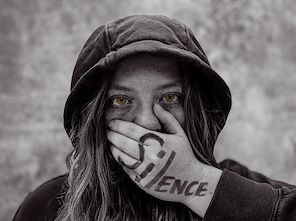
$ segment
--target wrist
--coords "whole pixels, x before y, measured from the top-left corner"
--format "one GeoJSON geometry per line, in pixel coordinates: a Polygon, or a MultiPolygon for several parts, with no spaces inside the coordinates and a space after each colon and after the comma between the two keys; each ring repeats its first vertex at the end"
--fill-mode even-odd
{"type": "Polygon", "coordinates": [[[189,195],[185,196],[183,203],[185,205],[201,217],[203,218],[211,202],[220,179],[223,171],[214,167],[203,164],[198,164],[196,168],[191,171],[196,171],[196,174],[192,174],[191,176],[193,181],[196,186],[194,193],[189,195]]]}

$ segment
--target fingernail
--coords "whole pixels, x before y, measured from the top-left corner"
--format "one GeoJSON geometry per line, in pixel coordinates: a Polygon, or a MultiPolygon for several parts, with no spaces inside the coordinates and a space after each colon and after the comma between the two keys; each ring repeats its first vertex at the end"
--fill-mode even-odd
{"type": "Polygon", "coordinates": [[[114,125],[114,121],[112,120],[110,121],[109,121],[108,125],[110,128],[114,125]]]}

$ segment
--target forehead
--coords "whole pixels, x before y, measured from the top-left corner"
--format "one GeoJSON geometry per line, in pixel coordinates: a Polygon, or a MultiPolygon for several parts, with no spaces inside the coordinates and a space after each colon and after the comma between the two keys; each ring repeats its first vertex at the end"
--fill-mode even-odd
{"type": "Polygon", "coordinates": [[[119,63],[115,71],[113,79],[110,87],[117,85],[122,85],[128,87],[136,86],[147,87],[147,85],[152,85],[157,86],[159,85],[173,83],[181,85],[181,71],[180,66],[177,62],[170,58],[150,55],[138,55],[126,59],[119,63]]]}

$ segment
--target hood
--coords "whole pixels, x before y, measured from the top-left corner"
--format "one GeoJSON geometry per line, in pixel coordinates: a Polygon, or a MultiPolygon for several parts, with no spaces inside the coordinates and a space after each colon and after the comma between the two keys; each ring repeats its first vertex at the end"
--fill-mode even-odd
{"type": "Polygon", "coordinates": [[[212,69],[208,60],[203,50],[190,29],[178,21],[164,16],[142,15],[135,15],[126,17],[101,26],[94,31],[86,42],[81,51],[74,69],[71,84],[71,91],[66,102],[64,110],[64,126],[68,135],[71,127],[71,118],[74,112],[79,109],[94,96],[100,85],[100,78],[117,63],[129,56],[143,53],[147,53],[167,56],[190,65],[192,71],[198,75],[199,83],[199,87],[209,100],[209,103],[215,103],[215,109],[220,108],[223,114],[217,120],[222,130],[231,107],[231,94],[228,87],[222,78],[212,69]]]}

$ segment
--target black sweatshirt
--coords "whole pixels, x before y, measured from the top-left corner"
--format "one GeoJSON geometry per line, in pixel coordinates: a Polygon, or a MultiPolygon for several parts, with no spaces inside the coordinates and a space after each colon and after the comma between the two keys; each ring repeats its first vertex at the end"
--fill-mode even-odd
{"type": "MultiPolygon", "coordinates": [[[[296,187],[292,185],[270,179],[263,175],[249,170],[249,169],[233,160],[225,160],[220,165],[224,170],[216,190],[215,194],[203,220],[206,221],[234,221],[238,220],[249,221],[291,221],[296,220],[296,187]]],[[[13,220],[14,221],[53,221],[56,217],[58,210],[62,206],[63,199],[61,191],[68,175],[63,175],[58,177],[54,178],[43,184],[27,196],[19,208],[13,220]]]]}

